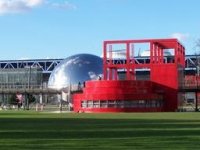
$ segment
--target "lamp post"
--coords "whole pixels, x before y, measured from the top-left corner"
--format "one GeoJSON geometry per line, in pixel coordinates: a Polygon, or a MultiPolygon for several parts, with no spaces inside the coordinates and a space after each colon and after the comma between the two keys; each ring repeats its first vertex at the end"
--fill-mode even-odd
{"type": "MultiPolygon", "coordinates": [[[[196,99],[195,110],[196,112],[199,111],[198,106],[198,93],[199,89],[198,85],[199,87],[198,82],[198,78],[200,74],[199,71],[200,67],[199,69],[199,63],[198,54],[200,53],[195,52],[196,54],[196,72],[197,78],[196,79],[197,85],[197,89],[195,93],[196,93],[196,99]]],[[[198,48],[199,51],[200,45],[200,40],[199,38],[196,42],[196,46],[194,47],[198,48]]],[[[196,49],[195,50],[196,52],[196,49]]]]}
{"type": "Polygon", "coordinates": [[[198,82],[199,72],[199,68],[198,57],[196,53],[196,84],[197,88],[195,94],[196,98],[195,107],[195,111],[198,112],[199,111],[198,106],[198,95],[199,87],[198,82]]]}

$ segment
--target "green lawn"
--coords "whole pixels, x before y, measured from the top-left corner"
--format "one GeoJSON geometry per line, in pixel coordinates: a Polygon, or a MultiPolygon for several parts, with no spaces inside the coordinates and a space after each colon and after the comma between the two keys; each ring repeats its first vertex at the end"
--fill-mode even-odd
{"type": "Polygon", "coordinates": [[[185,150],[190,148],[195,150],[200,149],[200,113],[133,113],[99,114],[83,114],[67,113],[57,114],[37,112],[18,111],[0,111],[0,150],[40,150],[38,149],[47,150],[55,149],[58,150],[66,149],[73,150],[106,150],[122,150],[145,149],[152,150],[159,149],[157,150],[166,149],[173,150],[181,149],[185,150]]]}

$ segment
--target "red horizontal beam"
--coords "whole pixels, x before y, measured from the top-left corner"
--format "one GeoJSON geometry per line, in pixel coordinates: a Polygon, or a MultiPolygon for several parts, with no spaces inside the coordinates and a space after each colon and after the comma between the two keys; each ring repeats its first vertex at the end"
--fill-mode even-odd
{"type": "Polygon", "coordinates": [[[172,39],[149,39],[135,40],[110,40],[104,41],[104,44],[122,44],[125,43],[123,44],[130,43],[143,43],[158,42],[156,43],[163,42],[178,42],[178,40],[174,38],[170,38],[172,39]]]}

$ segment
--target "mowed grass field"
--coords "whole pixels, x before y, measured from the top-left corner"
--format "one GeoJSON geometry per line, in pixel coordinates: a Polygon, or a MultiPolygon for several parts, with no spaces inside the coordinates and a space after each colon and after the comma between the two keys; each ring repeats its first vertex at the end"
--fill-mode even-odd
{"type": "Polygon", "coordinates": [[[146,149],[151,150],[159,149],[160,150],[164,149],[175,150],[179,149],[183,150],[192,149],[200,149],[200,113],[127,113],[105,114],[86,114],[64,113],[58,114],[38,112],[19,111],[0,111],[0,150],[54,150],[52,149],[60,150],[67,150],[65,149],[74,150],[131,150],[135,149],[140,150],[146,149]]]}

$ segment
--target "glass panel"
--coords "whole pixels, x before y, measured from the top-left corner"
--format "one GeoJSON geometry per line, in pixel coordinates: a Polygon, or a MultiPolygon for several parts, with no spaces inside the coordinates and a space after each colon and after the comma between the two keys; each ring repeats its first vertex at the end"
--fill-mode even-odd
{"type": "Polygon", "coordinates": [[[108,106],[108,101],[100,101],[100,107],[103,108],[107,108],[108,106]]]}
{"type": "Polygon", "coordinates": [[[108,107],[112,107],[110,108],[116,107],[116,101],[112,100],[108,100],[108,107]]]}
{"type": "Polygon", "coordinates": [[[85,99],[83,102],[82,100],[81,106],[82,108],[86,108],[87,106],[87,101],[85,99]]]}
{"type": "Polygon", "coordinates": [[[100,107],[100,103],[99,100],[97,101],[93,101],[93,107],[95,108],[99,108],[100,107]]]}
{"type": "Polygon", "coordinates": [[[88,108],[93,108],[93,102],[94,101],[90,100],[88,102],[88,108]]]}

